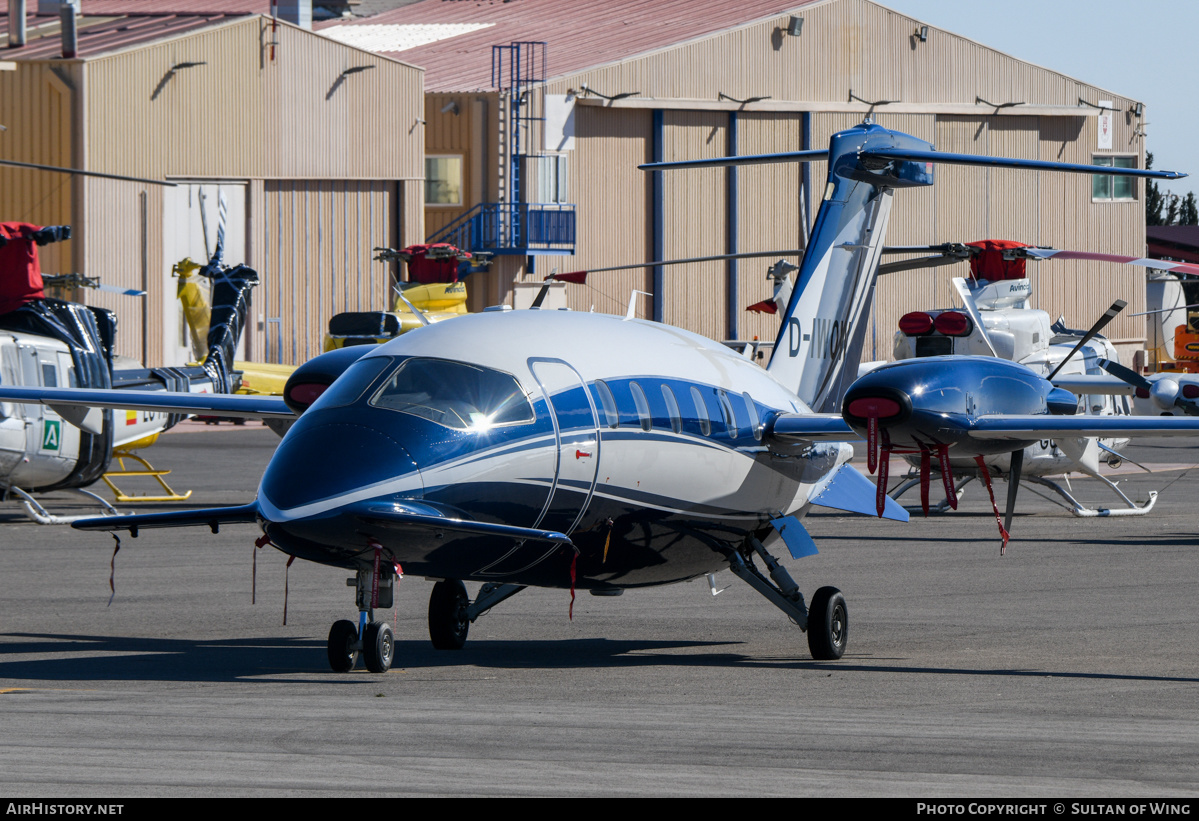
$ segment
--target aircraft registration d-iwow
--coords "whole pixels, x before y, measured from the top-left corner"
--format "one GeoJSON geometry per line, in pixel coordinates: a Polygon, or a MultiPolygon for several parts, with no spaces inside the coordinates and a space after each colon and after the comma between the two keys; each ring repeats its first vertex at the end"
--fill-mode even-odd
{"type": "MultiPolygon", "coordinates": [[[[326,646],[333,670],[350,670],[361,652],[368,670],[385,672],[393,661],[394,634],[373,612],[390,606],[397,570],[436,579],[429,604],[429,630],[435,648],[460,649],[474,618],[528,586],[586,590],[599,595],[689,580],[729,568],[806,630],[813,658],[837,659],[848,646],[848,609],[839,590],[822,586],[808,602],[772,551],[781,542],[796,559],[817,552],[800,519],[814,505],[906,520],[906,512],[848,464],[857,433],[892,421],[879,391],[858,391],[849,424],[837,411],[854,378],[894,190],[933,184],[933,163],[948,162],[1094,173],[1089,166],[946,154],[921,140],[868,123],[834,134],[828,150],[645,166],[654,173],[692,166],[829,159],[829,181],[772,357],[765,369],[712,340],[666,325],[619,316],[542,310],[487,311],[419,329],[378,347],[354,347],[322,354],[294,372],[282,398],[108,394],[103,391],[0,388],[1,399],[296,419],[265,470],[255,500],[243,506],[83,520],[73,527],[101,531],[256,523],[270,544],[293,556],[355,571],[359,620],[334,623],[326,646]],[[462,582],[483,583],[472,601],[462,582]]],[[[1021,366],[989,360],[984,368],[1020,367],[1021,399],[1001,403],[987,387],[952,382],[976,376],[977,369],[945,368],[927,359],[880,368],[870,376],[889,398],[911,389],[906,367],[935,371],[944,397],[968,395],[972,416],[1002,409],[1036,416],[1036,430],[1025,437],[1026,418],[1016,423],[1015,440],[1042,438],[1068,430],[1043,401],[1052,387],[1021,366]]],[[[905,433],[924,420],[916,392],[902,409],[905,433]]],[[[1167,419],[1156,430],[1171,430],[1199,433],[1199,420],[1167,419]]],[[[1003,417],[992,418],[987,435],[1004,435],[1003,417]]],[[[1107,421],[1087,417],[1088,430],[1107,421]]],[[[969,437],[958,424],[955,443],[969,437]]]]}

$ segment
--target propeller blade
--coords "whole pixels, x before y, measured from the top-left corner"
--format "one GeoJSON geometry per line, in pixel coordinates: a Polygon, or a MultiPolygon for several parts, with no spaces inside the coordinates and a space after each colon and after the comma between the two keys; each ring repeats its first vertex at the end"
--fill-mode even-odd
{"type": "Polygon", "coordinates": [[[1152,383],[1142,375],[1118,363],[1105,359],[1099,359],[1097,364],[1104,370],[1121,380],[1133,386],[1147,391],[1151,389],[1152,383]]]}
{"type": "Polygon", "coordinates": [[[957,263],[963,260],[953,256],[941,255],[915,259],[892,263],[881,264],[878,269],[878,274],[882,275],[917,269],[938,267],[957,263]]]}
{"type": "Polygon", "coordinates": [[[1014,512],[1022,469],[1024,449],[1012,451],[1011,458],[1009,480],[1004,525],[1004,530],[1010,532],[1011,522],[1014,512]]]}
{"type": "Polygon", "coordinates": [[[1084,335],[1072,350],[1046,378],[1050,381],[1080,349],[1108,324],[1126,307],[1127,303],[1122,300],[1117,300],[1084,335]]]}
{"type": "Polygon", "coordinates": [[[595,273],[670,265],[739,259],[794,256],[802,257],[804,253],[803,249],[789,249],[783,250],[756,252],[751,252],[647,262],[605,267],[552,275],[552,278],[562,281],[582,283],[587,275],[595,273]]]}
{"type": "Polygon", "coordinates": [[[1137,266],[1177,273],[1199,275],[1199,265],[1172,261],[1099,253],[1049,249],[1027,248],[1022,250],[1022,255],[1036,259],[1085,260],[1137,265],[1137,266]]]}

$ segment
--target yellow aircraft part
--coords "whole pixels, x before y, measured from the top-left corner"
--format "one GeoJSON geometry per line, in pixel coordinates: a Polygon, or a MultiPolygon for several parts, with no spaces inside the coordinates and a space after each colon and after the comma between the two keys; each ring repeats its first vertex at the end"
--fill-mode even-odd
{"type": "MultiPolygon", "coordinates": [[[[363,340],[369,338],[361,336],[333,336],[326,333],[323,340],[322,352],[326,352],[344,347],[347,340],[353,340],[352,344],[364,344],[363,340]]],[[[395,315],[400,324],[399,335],[422,327],[423,323],[417,316],[409,311],[395,311],[395,315]]],[[[424,313],[430,323],[434,323],[464,315],[466,312],[441,311],[433,313],[424,313]]],[[[374,344],[381,344],[395,338],[391,336],[370,337],[374,344]]]]}
{"type": "Polygon", "coordinates": [[[193,348],[197,356],[204,351],[211,318],[211,312],[205,292],[200,288],[199,278],[194,275],[202,266],[186,257],[172,267],[172,274],[178,277],[177,293],[192,340],[193,348]]]}
{"type": "MultiPolygon", "coordinates": [[[[401,288],[404,297],[423,312],[442,312],[458,315],[466,314],[467,291],[464,281],[453,283],[432,283],[420,285],[411,285],[401,288]]],[[[410,313],[404,302],[397,296],[393,305],[393,313],[410,313]]]]}
{"type": "Polygon", "coordinates": [[[241,386],[236,392],[240,394],[275,395],[282,395],[286,381],[295,370],[295,366],[270,363],[239,362],[234,362],[234,368],[242,373],[241,386]]]}

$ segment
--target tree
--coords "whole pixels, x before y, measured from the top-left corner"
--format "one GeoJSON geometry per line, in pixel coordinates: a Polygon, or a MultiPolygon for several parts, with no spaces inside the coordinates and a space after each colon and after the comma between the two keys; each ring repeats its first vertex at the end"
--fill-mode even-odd
{"type": "Polygon", "coordinates": [[[1183,201],[1180,212],[1178,223],[1180,225],[1199,225],[1199,207],[1197,209],[1196,196],[1193,191],[1187,194],[1183,201]]]}
{"type": "MultiPolygon", "coordinates": [[[[1165,203],[1165,197],[1154,179],[1150,178],[1147,182],[1146,191],[1146,226],[1158,226],[1169,223],[1163,223],[1163,211],[1165,203]]],[[[1146,152],[1146,168],[1151,170],[1153,162],[1153,156],[1152,152],[1146,152]]]]}

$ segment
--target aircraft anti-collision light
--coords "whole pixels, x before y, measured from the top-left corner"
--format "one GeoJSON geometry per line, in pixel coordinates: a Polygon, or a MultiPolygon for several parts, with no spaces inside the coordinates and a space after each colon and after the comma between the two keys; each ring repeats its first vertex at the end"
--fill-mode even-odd
{"type": "Polygon", "coordinates": [[[908,313],[902,316],[898,323],[899,330],[907,336],[922,336],[931,333],[934,328],[934,320],[928,313],[916,311],[908,313]]]}
{"type": "Polygon", "coordinates": [[[935,329],[944,336],[959,337],[967,336],[973,331],[973,323],[967,314],[956,311],[947,311],[938,315],[933,322],[935,329]]]}
{"type": "Polygon", "coordinates": [[[880,418],[889,418],[901,415],[902,409],[899,403],[891,399],[880,397],[867,397],[854,400],[848,405],[848,411],[851,415],[861,418],[875,417],[880,418]]]}

